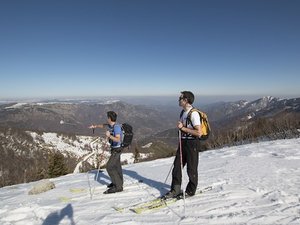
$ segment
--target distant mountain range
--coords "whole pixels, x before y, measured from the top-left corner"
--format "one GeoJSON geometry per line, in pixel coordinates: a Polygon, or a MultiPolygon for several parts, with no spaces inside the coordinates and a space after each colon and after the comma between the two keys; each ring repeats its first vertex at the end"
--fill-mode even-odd
{"type": "Polygon", "coordinates": [[[204,109],[209,116],[210,120],[216,127],[225,126],[229,124],[232,126],[232,123],[238,123],[242,121],[252,121],[259,118],[271,118],[279,116],[284,116],[290,114],[299,114],[300,110],[300,98],[286,99],[281,99],[268,96],[252,101],[247,101],[243,100],[232,102],[223,102],[210,105],[206,106],[204,109]]]}
{"type": "MultiPolygon", "coordinates": [[[[116,111],[118,115],[118,122],[122,123],[125,122],[130,123],[134,128],[135,138],[142,139],[175,127],[181,108],[167,105],[153,106],[134,105],[123,101],[109,100],[102,101],[96,100],[87,101],[79,100],[75,100],[63,101],[54,100],[41,103],[12,103],[0,105],[0,126],[19,128],[26,130],[49,132],[68,133],[86,135],[92,135],[92,131],[87,127],[93,124],[106,123],[106,112],[112,110],[116,111]]],[[[294,113],[296,114],[300,112],[300,98],[286,99],[280,99],[268,96],[250,102],[245,100],[230,102],[221,102],[207,105],[200,108],[207,113],[212,126],[219,129],[219,128],[237,123],[241,121],[249,121],[264,117],[274,117],[294,113]]],[[[98,129],[96,135],[104,132],[98,129]]]]}
{"type": "Polygon", "coordinates": [[[0,126],[19,128],[36,131],[34,130],[49,132],[63,132],[86,135],[92,135],[92,131],[87,127],[93,124],[107,123],[106,111],[114,110],[118,115],[117,121],[120,123],[126,122],[131,124],[134,128],[135,137],[145,137],[155,132],[161,131],[170,128],[174,123],[174,117],[171,116],[176,113],[171,111],[165,112],[153,107],[132,105],[121,101],[97,102],[70,102],[60,102],[38,103],[13,103],[0,105],[0,126]]]}
{"type": "MultiPolygon", "coordinates": [[[[104,130],[98,129],[94,135],[88,126],[106,122],[106,112],[112,110],[117,112],[119,123],[128,122],[134,127],[134,140],[130,149],[125,151],[135,154],[143,153],[149,155],[139,160],[154,159],[173,155],[177,147],[178,139],[177,129],[175,128],[181,109],[177,106],[164,105],[154,106],[135,105],[122,101],[55,101],[39,103],[9,103],[0,105],[0,181],[2,185],[7,185],[6,181],[9,181],[9,177],[17,177],[26,180],[36,179],[47,170],[47,162],[50,152],[60,151],[61,146],[56,146],[54,142],[45,139],[50,132],[57,133],[57,137],[70,146],[75,146],[79,150],[83,148],[87,153],[93,151],[88,142],[81,145],[81,139],[77,135],[97,136],[104,137],[104,130]],[[13,169],[11,165],[18,166],[13,169]],[[44,132],[48,134],[43,136],[44,132]],[[22,167],[20,171],[19,164],[22,167]],[[10,176],[11,172],[15,174],[10,176]]],[[[265,97],[252,101],[243,100],[232,102],[221,102],[201,107],[201,110],[207,113],[212,129],[210,140],[206,141],[204,150],[216,148],[247,140],[252,141],[258,138],[287,138],[299,136],[300,130],[300,98],[286,99],[280,99],[272,97],[265,97]]],[[[69,147],[63,151],[68,157],[69,170],[73,171],[76,164],[82,159],[84,155],[67,154],[68,150],[73,148],[69,147]]]]}
{"type": "MultiPolygon", "coordinates": [[[[220,102],[204,106],[199,109],[207,113],[212,129],[212,138],[210,138],[208,148],[212,148],[215,144],[211,144],[211,142],[219,142],[214,139],[220,139],[220,136],[231,136],[235,133],[248,132],[254,132],[246,130],[249,128],[259,121],[263,120],[268,124],[267,126],[275,125],[276,121],[276,129],[274,128],[275,133],[279,123],[284,123],[284,127],[281,128],[287,131],[289,124],[284,120],[288,120],[294,125],[289,127],[295,130],[295,126],[300,132],[300,98],[285,99],[281,99],[268,96],[252,101],[241,100],[232,102],[220,102]]],[[[173,140],[177,138],[176,128],[172,128],[153,135],[152,138],[155,140],[163,140],[174,147],[177,147],[177,142],[173,140]]],[[[288,137],[285,135],[277,135],[273,138],[288,137]]],[[[272,133],[272,130],[268,129],[268,134],[272,133]]],[[[251,129],[263,129],[265,127],[255,128],[251,129]]],[[[289,137],[295,135],[293,131],[289,137]]],[[[256,134],[256,136],[263,135],[261,134],[256,134]]],[[[222,140],[221,143],[225,144],[222,140]]]]}
{"type": "Polygon", "coordinates": [[[249,119],[260,116],[273,116],[281,112],[300,112],[300,98],[286,99],[281,99],[268,96],[269,97],[264,97],[251,102],[243,100],[233,102],[215,103],[217,104],[208,105],[206,108],[206,112],[209,114],[213,121],[217,121],[221,119],[228,118],[239,117],[245,119],[249,119]]]}

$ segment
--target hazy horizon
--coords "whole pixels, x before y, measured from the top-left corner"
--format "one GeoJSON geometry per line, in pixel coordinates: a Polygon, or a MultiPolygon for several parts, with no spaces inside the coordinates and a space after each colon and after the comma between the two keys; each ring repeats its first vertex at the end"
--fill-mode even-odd
{"type": "MultiPolygon", "coordinates": [[[[0,98],[0,104],[19,103],[26,103],[49,102],[59,102],[86,101],[101,101],[118,100],[127,102],[132,104],[151,105],[162,105],[166,104],[167,105],[171,104],[173,105],[177,105],[178,98],[179,94],[177,95],[168,95],[146,96],[80,96],[53,97],[17,98],[0,98]]],[[[248,95],[250,96],[240,95],[241,96],[235,95],[209,96],[195,95],[195,103],[193,104],[202,105],[211,104],[221,102],[229,102],[243,100],[249,101],[253,101],[268,96],[248,95]]],[[[300,96],[278,96],[268,95],[280,99],[286,99],[299,98],[300,96]]]]}

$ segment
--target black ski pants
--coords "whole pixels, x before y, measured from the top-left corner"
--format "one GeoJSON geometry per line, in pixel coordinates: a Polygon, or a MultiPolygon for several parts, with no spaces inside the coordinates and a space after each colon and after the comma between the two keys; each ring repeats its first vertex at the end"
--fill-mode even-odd
{"type": "Polygon", "coordinates": [[[120,157],[121,157],[122,148],[115,148],[117,149],[112,148],[111,151],[111,155],[107,163],[106,168],[107,171],[111,179],[111,181],[115,186],[117,190],[119,190],[123,188],[123,174],[121,165],[121,161],[120,157]]]}
{"type": "MultiPolygon", "coordinates": [[[[189,178],[189,182],[188,183],[185,191],[190,195],[194,195],[196,191],[198,183],[198,168],[200,145],[200,141],[197,139],[181,139],[182,149],[182,163],[183,163],[182,167],[186,166],[187,164],[187,173],[189,178]]],[[[178,186],[181,187],[182,181],[181,159],[180,158],[180,147],[178,144],[178,150],[177,148],[176,156],[174,161],[174,165],[172,173],[172,179],[171,190],[176,190],[178,186]]]]}

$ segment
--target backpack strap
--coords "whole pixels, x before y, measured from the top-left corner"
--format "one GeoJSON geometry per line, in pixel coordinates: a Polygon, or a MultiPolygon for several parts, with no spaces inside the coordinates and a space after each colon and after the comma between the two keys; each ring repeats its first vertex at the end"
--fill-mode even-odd
{"type": "MultiPolygon", "coordinates": [[[[187,120],[186,118],[187,122],[188,125],[188,121],[192,126],[194,129],[194,126],[191,120],[191,114],[196,111],[197,112],[199,111],[197,109],[193,107],[189,112],[187,116],[187,120]]],[[[201,115],[199,112],[200,120],[201,122],[201,115]]]]}
{"type": "Polygon", "coordinates": [[[179,116],[180,120],[184,112],[183,108],[180,114],[180,118],[179,116]]]}
{"type": "MultiPolygon", "coordinates": [[[[193,125],[190,117],[191,117],[192,112],[197,111],[197,109],[193,107],[189,112],[186,119],[187,123],[186,124],[190,123],[192,126],[193,128],[194,126],[193,125]]],[[[180,114],[180,120],[184,112],[184,110],[182,110],[180,114]]],[[[201,116],[199,113],[200,117],[200,122],[201,120],[201,116]]]]}

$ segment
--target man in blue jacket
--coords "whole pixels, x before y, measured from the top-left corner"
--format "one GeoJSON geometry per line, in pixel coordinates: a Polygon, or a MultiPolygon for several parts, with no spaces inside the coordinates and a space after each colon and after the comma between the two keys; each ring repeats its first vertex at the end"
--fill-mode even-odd
{"type": "MultiPolygon", "coordinates": [[[[113,111],[108,111],[107,114],[108,129],[106,132],[106,136],[108,139],[110,144],[111,150],[111,155],[107,163],[106,168],[107,171],[111,179],[111,184],[107,185],[108,189],[103,193],[105,194],[109,194],[123,191],[123,176],[121,164],[121,155],[122,149],[121,145],[122,135],[121,125],[117,124],[116,122],[117,118],[117,114],[113,111]]],[[[93,125],[88,128],[90,128],[94,129],[95,128],[103,128],[105,124],[101,124],[97,125],[93,125]]]]}

